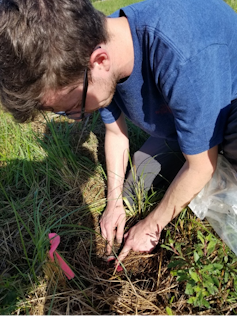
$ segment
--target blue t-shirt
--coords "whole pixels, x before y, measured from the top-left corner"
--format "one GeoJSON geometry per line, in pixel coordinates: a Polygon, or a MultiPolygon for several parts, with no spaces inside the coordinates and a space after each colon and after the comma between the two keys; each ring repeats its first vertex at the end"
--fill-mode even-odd
{"type": "Polygon", "coordinates": [[[195,154],[205,151],[222,142],[225,127],[232,100],[237,99],[237,15],[234,10],[221,0],[147,0],[124,8],[114,13],[111,17],[126,16],[130,26],[134,48],[134,68],[132,74],[123,83],[118,83],[112,103],[104,109],[100,110],[103,121],[108,124],[116,121],[122,112],[135,124],[152,136],[178,140],[181,150],[186,154],[195,154]]]}

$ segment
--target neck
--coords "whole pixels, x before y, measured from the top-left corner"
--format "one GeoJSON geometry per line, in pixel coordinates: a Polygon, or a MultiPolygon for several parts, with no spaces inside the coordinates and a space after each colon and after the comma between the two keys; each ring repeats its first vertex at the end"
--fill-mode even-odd
{"type": "Polygon", "coordinates": [[[134,64],[134,50],[132,37],[128,21],[126,17],[121,17],[119,18],[107,18],[107,28],[109,35],[109,41],[106,45],[109,50],[110,50],[110,54],[115,72],[119,81],[129,76],[132,72],[134,64]]]}

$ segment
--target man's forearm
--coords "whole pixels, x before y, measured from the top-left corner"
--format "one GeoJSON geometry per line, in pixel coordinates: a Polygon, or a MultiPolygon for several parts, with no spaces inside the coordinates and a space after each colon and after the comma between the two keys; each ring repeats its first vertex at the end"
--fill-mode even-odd
{"type": "Polygon", "coordinates": [[[105,144],[106,166],[107,168],[108,202],[117,200],[121,198],[122,202],[122,192],[125,174],[127,166],[128,159],[129,145],[127,134],[126,126],[123,118],[120,118],[115,127],[111,129],[110,127],[106,129],[105,144]]]}
{"type": "Polygon", "coordinates": [[[187,206],[189,203],[200,191],[211,178],[215,169],[216,164],[217,152],[216,148],[212,148],[207,156],[207,159],[205,159],[200,163],[195,165],[194,168],[186,161],[184,165],[171,184],[163,198],[161,202],[150,215],[150,220],[158,224],[160,230],[164,228],[169,222],[181,212],[183,208],[187,206]],[[212,155],[211,160],[209,155],[212,155]]]}
{"type": "Polygon", "coordinates": [[[107,254],[111,253],[114,240],[116,237],[117,242],[121,243],[123,238],[125,222],[126,222],[126,214],[123,205],[122,194],[124,178],[127,166],[129,145],[126,125],[123,114],[121,114],[118,120],[110,124],[106,124],[105,145],[105,149],[107,172],[108,191],[107,198],[107,205],[100,220],[101,232],[102,236],[107,240],[106,250],[107,254]]]}

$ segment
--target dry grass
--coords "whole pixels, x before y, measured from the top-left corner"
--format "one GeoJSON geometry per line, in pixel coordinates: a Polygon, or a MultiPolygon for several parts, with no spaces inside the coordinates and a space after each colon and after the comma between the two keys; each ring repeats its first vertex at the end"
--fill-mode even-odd
{"type": "MultiPolygon", "coordinates": [[[[81,289],[72,281],[68,282],[62,272],[47,262],[44,267],[45,277],[45,286],[40,285],[34,293],[34,298],[31,297],[28,301],[31,305],[31,314],[39,314],[40,311],[46,315],[50,309],[51,314],[58,314],[62,315],[67,314],[81,315],[112,314],[166,315],[167,314],[166,307],[170,306],[174,314],[203,314],[204,311],[193,307],[187,303],[187,297],[184,293],[184,289],[170,273],[167,267],[170,257],[166,250],[159,247],[152,254],[130,253],[124,262],[125,270],[119,273],[115,271],[113,266],[108,264],[104,260],[104,242],[99,235],[93,236],[92,243],[89,238],[79,238],[75,243],[76,250],[72,252],[67,251],[66,256],[84,287],[81,289]],[[175,297],[174,303],[170,304],[171,297],[175,297]],[[52,309],[49,308],[53,299],[53,305],[52,309]],[[55,289],[57,287],[56,294],[52,294],[55,289]]],[[[205,310],[205,314],[213,314],[213,310],[205,310]]],[[[97,223],[98,217],[96,216],[92,222],[97,223]]],[[[224,305],[222,312],[229,311],[224,305]]]]}

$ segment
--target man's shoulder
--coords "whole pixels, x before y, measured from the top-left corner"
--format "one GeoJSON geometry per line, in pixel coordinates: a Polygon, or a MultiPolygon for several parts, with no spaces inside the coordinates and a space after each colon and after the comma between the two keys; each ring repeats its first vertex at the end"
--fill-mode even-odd
{"type": "Polygon", "coordinates": [[[182,63],[194,56],[207,47],[215,44],[228,45],[230,39],[235,36],[237,24],[237,14],[222,0],[156,0],[146,0],[142,2],[123,8],[124,15],[128,18],[131,27],[141,43],[144,43],[144,37],[148,37],[149,48],[154,47],[161,44],[180,56],[182,63]],[[223,25],[220,33],[215,30],[220,29],[220,25],[223,25]]]}

